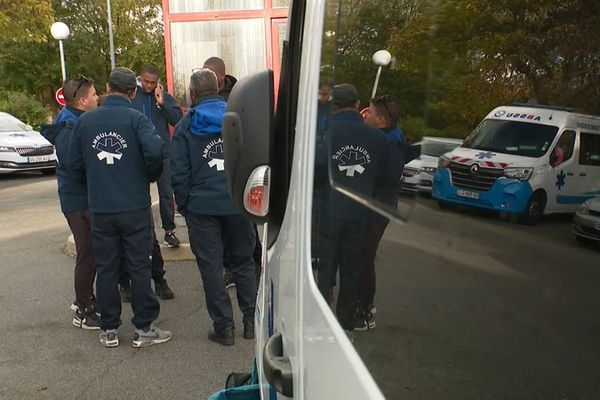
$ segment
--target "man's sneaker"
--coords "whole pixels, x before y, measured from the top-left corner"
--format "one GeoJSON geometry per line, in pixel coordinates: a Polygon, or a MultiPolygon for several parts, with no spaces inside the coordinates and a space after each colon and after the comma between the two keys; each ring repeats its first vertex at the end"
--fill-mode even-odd
{"type": "Polygon", "coordinates": [[[176,237],[174,231],[169,231],[171,232],[166,232],[164,238],[164,243],[170,248],[176,248],[180,246],[180,240],[176,237]]]}
{"type": "Polygon", "coordinates": [[[144,329],[136,329],[134,335],[134,339],[132,343],[132,348],[138,348],[147,347],[152,345],[164,343],[172,339],[172,333],[169,331],[160,329],[152,324],[148,328],[144,329]]]}
{"type": "Polygon", "coordinates": [[[128,287],[120,286],[119,291],[122,303],[131,303],[132,297],[131,287],[128,287]]]}
{"type": "MultiPolygon", "coordinates": [[[[97,309],[96,304],[96,300],[95,296],[92,296],[90,305],[88,309],[91,311],[95,312],[96,314],[100,315],[100,314],[97,309]]],[[[74,302],[70,305],[70,309],[75,312],[79,310],[79,306],[74,303],[76,302],[74,302]]]]}
{"type": "Polygon", "coordinates": [[[107,330],[103,330],[100,332],[99,339],[100,343],[105,347],[109,348],[113,347],[117,347],[119,345],[118,332],[116,329],[111,329],[107,330]]]}
{"type": "Polygon", "coordinates": [[[356,319],[354,329],[358,331],[367,331],[375,328],[376,324],[374,314],[371,312],[364,313],[359,313],[356,319]]]}
{"type": "Polygon", "coordinates": [[[76,310],[74,318],[72,322],[74,326],[87,330],[96,330],[100,329],[100,321],[98,316],[95,311],[89,308],[82,311],[79,309],[76,310]]]}
{"type": "Polygon", "coordinates": [[[224,274],[224,283],[226,288],[228,289],[234,287],[235,287],[235,282],[233,273],[229,271],[226,271],[224,274]]]}
{"type": "Polygon", "coordinates": [[[208,338],[212,341],[220,344],[225,346],[229,346],[234,344],[234,335],[232,327],[228,327],[221,330],[217,330],[213,328],[209,331],[208,338]]]}
{"type": "Polygon", "coordinates": [[[174,298],[174,294],[168,285],[166,280],[165,279],[155,280],[155,292],[158,297],[165,300],[172,299],[174,298]]]}
{"type": "Polygon", "coordinates": [[[246,339],[250,339],[250,340],[255,338],[255,325],[253,324],[248,323],[244,323],[244,328],[243,337],[246,339]]]}

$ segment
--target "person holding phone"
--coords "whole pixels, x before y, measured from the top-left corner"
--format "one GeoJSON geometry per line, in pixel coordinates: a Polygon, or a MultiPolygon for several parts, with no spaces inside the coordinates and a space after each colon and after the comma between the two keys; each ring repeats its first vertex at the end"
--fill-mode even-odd
{"type": "Polygon", "coordinates": [[[168,156],[170,145],[170,134],[169,125],[174,126],[181,120],[183,113],[173,96],[163,91],[162,86],[159,81],[159,69],[153,65],[147,65],[142,70],[138,79],[138,91],[132,102],[133,107],[144,114],[154,126],[166,144],[165,157],[165,169],[157,182],[159,194],[160,210],[162,225],[165,232],[164,243],[170,247],[178,247],[180,242],[175,233],[173,192],[170,180],[170,173],[168,169],[168,156]]]}

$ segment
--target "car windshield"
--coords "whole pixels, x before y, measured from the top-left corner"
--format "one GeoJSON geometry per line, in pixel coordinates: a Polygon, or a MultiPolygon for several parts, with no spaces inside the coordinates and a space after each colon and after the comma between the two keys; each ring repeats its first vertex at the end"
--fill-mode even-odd
{"type": "Polygon", "coordinates": [[[451,151],[460,145],[457,143],[441,142],[433,141],[426,141],[421,143],[421,154],[434,157],[439,157],[444,154],[451,151]]]}
{"type": "Polygon", "coordinates": [[[15,132],[25,131],[29,131],[29,127],[24,123],[18,119],[10,115],[0,114],[0,133],[15,132]]]}
{"type": "Polygon", "coordinates": [[[558,127],[524,122],[485,119],[465,141],[462,147],[530,157],[540,157],[546,153],[554,139],[558,131],[558,127]]]}

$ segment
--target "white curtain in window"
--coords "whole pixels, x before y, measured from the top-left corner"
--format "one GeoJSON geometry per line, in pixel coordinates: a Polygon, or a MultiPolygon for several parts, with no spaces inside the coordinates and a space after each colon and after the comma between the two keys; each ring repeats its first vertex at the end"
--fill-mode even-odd
{"type": "Polygon", "coordinates": [[[189,106],[189,79],[194,68],[201,68],[205,60],[213,56],[222,57],[226,65],[227,74],[232,75],[238,79],[266,68],[265,30],[263,18],[253,19],[209,21],[171,23],[171,36],[173,63],[174,95],[182,106],[189,106]]]}

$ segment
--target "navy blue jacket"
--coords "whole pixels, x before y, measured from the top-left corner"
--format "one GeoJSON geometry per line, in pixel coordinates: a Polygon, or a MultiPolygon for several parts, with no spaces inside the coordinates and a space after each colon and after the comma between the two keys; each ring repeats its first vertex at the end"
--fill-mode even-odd
{"type": "Polygon", "coordinates": [[[390,142],[404,144],[405,142],[405,138],[404,134],[400,128],[396,127],[391,127],[393,128],[383,128],[382,130],[384,133],[385,138],[390,142]]]}
{"type": "Polygon", "coordinates": [[[86,176],[88,192],[88,201],[91,212],[101,214],[130,212],[150,207],[149,183],[156,180],[160,175],[163,167],[164,143],[152,125],[144,115],[132,108],[129,100],[122,96],[112,95],[106,98],[100,108],[84,113],[75,124],[69,146],[68,163],[70,167],[86,176]]]}
{"type": "Polygon", "coordinates": [[[68,168],[66,161],[68,154],[68,146],[73,130],[75,123],[83,111],[71,108],[67,106],[61,110],[56,119],[55,123],[51,125],[43,125],[41,128],[41,134],[51,143],[55,146],[58,161],[56,166],[58,191],[62,213],[69,213],[80,211],[88,210],[88,198],[87,189],[85,181],[81,179],[81,175],[68,168]]]}
{"type": "Polygon", "coordinates": [[[152,123],[161,137],[165,142],[165,150],[168,154],[170,146],[170,139],[169,125],[175,126],[181,119],[183,115],[182,110],[177,103],[173,96],[164,91],[164,104],[159,108],[157,105],[154,92],[146,93],[138,86],[135,98],[131,102],[132,106],[146,116],[152,123]]]}
{"type": "MultiPolygon", "coordinates": [[[[331,115],[329,129],[325,137],[326,145],[317,146],[316,181],[335,185],[366,199],[376,198],[379,192],[386,192],[397,186],[402,172],[401,167],[398,171],[394,163],[391,147],[381,131],[365,124],[357,111],[342,111],[331,115]],[[322,177],[329,169],[329,180],[322,177]],[[318,154],[328,150],[328,155],[318,154]],[[320,161],[327,159],[328,163],[320,161]]],[[[369,212],[366,207],[337,190],[332,189],[324,191],[323,214],[332,218],[350,221],[366,222],[369,212]]]]}
{"type": "Polygon", "coordinates": [[[226,179],[223,155],[223,142],[221,134],[223,115],[227,106],[222,97],[216,95],[202,98],[191,108],[183,119],[176,127],[172,141],[170,161],[171,181],[173,187],[178,210],[184,215],[188,212],[207,215],[237,215],[238,211],[234,208],[229,191],[226,179]]]}

